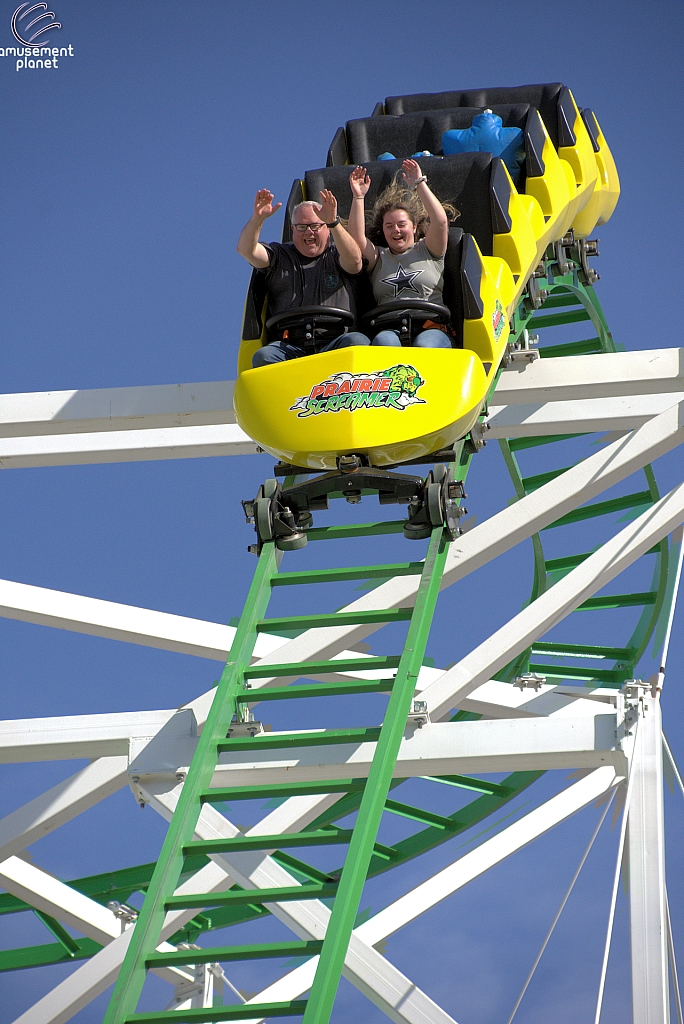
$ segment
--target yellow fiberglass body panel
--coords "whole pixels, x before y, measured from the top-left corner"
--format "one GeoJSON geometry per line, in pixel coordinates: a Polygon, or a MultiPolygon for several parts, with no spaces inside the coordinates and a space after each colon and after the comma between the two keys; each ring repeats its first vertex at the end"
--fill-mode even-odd
{"type": "Polygon", "coordinates": [[[527,175],[525,189],[526,195],[535,198],[539,204],[545,221],[545,230],[538,243],[543,253],[549,243],[563,237],[570,225],[572,215],[571,202],[575,198],[576,186],[571,169],[567,163],[561,161],[541,119],[537,113],[538,122],[536,130],[544,135],[542,158],[544,169],[543,174],[536,176],[527,175]]]}
{"type": "Polygon", "coordinates": [[[587,237],[599,225],[606,223],[615,209],[620,193],[620,187],[617,169],[611,152],[596,121],[598,131],[597,140],[598,150],[594,154],[598,172],[593,194],[588,203],[575,219],[573,223],[573,228],[577,237],[587,237]]]}
{"type": "Polygon", "coordinates": [[[481,360],[471,351],[455,349],[390,348],[355,346],[243,371],[236,380],[234,401],[237,423],[262,447],[288,463],[318,469],[335,469],[337,456],[349,453],[367,454],[374,466],[384,466],[426,455],[464,436],[476,421],[489,385],[481,360]]]}
{"type": "Polygon", "coordinates": [[[598,173],[592,142],[586,127],[571,93],[569,93],[575,113],[575,120],[572,129],[575,139],[575,144],[571,146],[559,146],[558,153],[560,158],[566,160],[572,169],[576,184],[576,191],[573,206],[572,226],[578,214],[589,201],[593,192],[598,173]]]}
{"type": "Polygon", "coordinates": [[[525,281],[538,262],[537,249],[537,234],[542,232],[543,216],[537,202],[529,197],[520,197],[504,164],[500,170],[506,177],[509,186],[508,207],[507,213],[511,223],[510,232],[493,233],[492,250],[494,256],[505,260],[513,274],[525,281]]]}
{"type": "Polygon", "coordinates": [[[505,350],[510,332],[510,315],[516,289],[511,272],[506,262],[496,257],[480,257],[482,267],[479,294],[483,309],[482,317],[475,319],[463,319],[463,341],[464,349],[475,352],[483,364],[489,381],[493,379],[505,350]]]}

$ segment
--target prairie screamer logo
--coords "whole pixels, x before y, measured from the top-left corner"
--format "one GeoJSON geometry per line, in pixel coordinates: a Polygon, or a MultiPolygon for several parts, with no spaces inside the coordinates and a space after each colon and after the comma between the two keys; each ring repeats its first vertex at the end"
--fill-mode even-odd
{"type": "Polygon", "coordinates": [[[426,404],[424,399],[418,397],[417,392],[425,382],[413,366],[398,364],[386,370],[369,373],[354,374],[343,372],[332,375],[312,388],[310,394],[297,399],[289,411],[296,411],[299,418],[344,410],[352,412],[362,408],[382,408],[403,411],[411,404],[426,404]]]}

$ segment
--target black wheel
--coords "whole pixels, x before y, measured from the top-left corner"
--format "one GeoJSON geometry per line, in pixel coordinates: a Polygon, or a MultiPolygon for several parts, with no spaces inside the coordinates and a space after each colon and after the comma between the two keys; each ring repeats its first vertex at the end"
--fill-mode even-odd
{"type": "Polygon", "coordinates": [[[426,488],[425,500],[429,521],[432,527],[436,527],[444,524],[445,520],[445,512],[442,487],[441,482],[434,482],[428,484],[426,488]]]}
{"type": "Polygon", "coordinates": [[[255,501],[255,529],[261,543],[274,539],[273,538],[272,498],[260,497],[255,501]]]}

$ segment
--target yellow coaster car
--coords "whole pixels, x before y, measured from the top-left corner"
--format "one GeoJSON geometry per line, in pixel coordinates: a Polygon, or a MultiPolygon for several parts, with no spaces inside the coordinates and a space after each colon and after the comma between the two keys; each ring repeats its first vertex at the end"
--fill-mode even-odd
{"type": "MultiPolygon", "coordinates": [[[[460,334],[453,349],[350,347],[251,369],[251,357],[262,341],[244,340],[234,399],[237,422],[260,446],[288,464],[317,471],[337,469],[339,457],[351,453],[363,456],[368,466],[385,467],[419,459],[448,446],[466,435],[475,424],[507,344],[510,328],[507,310],[515,287],[508,265],[498,257],[483,257],[474,239],[452,227],[445,271],[444,299],[460,334]]],[[[397,304],[409,308],[419,304],[401,300],[397,304]]],[[[246,334],[251,319],[246,316],[246,334]]]]}
{"type": "MultiPolygon", "coordinates": [[[[247,299],[234,400],[237,422],[261,447],[281,460],[280,475],[326,474],[284,489],[275,479],[266,482],[253,502],[243,502],[249,521],[255,523],[259,543],[272,538],[284,549],[303,546],[313,510],[327,507],[328,495],[342,493],[350,501],[358,501],[363,490],[377,490],[381,503],[404,502],[410,504],[405,536],[424,537],[442,521],[454,537],[458,531],[457,484],[443,466],[424,479],[390,472],[393,466],[455,459],[454,444],[467,436],[476,424],[507,348],[512,318],[524,290],[532,309],[542,302],[535,273],[541,260],[546,273],[566,274],[579,263],[589,282],[595,278],[586,261],[597,249],[586,235],[611,216],[620,192],[614,161],[592,110],[579,110],[569,89],[559,83],[554,84],[390,97],[368,118],[351,121],[337,131],[330,148],[326,167],[307,172],[294,182],[286,208],[283,241],[291,240],[291,213],[298,204],[330,188],[337,198],[340,217],[347,217],[352,200],[349,182],[350,165],[364,164],[371,177],[367,209],[396,176],[404,159],[421,150],[420,166],[436,196],[459,209],[458,226],[450,228],[444,275],[442,318],[452,335],[452,349],[349,347],[252,369],[253,354],[270,340],[264,276],[254,271],[247,299]],[[467,127],[487,107],[508,127],[520,128],[520,165],[517,171],[489,151],[440,155],[443,132],[467,127]]],[[[435,319],[428,305],[401,299],[392,305],[407,318],[435,319]]],[[[340,333],[349,314],[324,307],[289,311],[314,327],[317,316],[340,314],[340,333]]],[[[379,328],[372,318],[378,311],[369,311],[357,327],[372,338],[379,328]]]]}

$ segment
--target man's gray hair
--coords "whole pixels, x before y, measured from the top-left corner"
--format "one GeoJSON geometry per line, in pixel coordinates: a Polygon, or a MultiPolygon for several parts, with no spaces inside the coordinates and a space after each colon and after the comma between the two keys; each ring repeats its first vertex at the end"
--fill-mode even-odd
{"type": "Polygon", "coordinates": [[[314,201],[305,201],[295,206],[292,212],[292,222],[293,222],[299,210],[303,208],[308,206],[313,207],[319,212],[322,208],[321,204],[314,201]]]}

